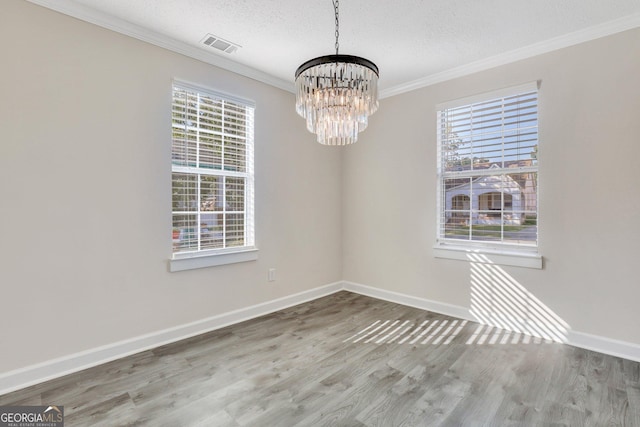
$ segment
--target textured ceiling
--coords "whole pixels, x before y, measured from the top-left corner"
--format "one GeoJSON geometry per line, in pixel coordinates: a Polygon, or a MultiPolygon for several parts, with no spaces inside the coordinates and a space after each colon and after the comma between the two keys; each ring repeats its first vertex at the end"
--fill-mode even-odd
{"type": "MultiPolygon", "coordinates": [[[[576,34],[595,36],[640,26],[640,0],[450,0],[444,1],[422,0],[341,0],[340,5],[340,53],[362,56],[374,61],[380,69],[380,88],[389,92],[417,81],[444,74],[452,70],[502,56],[518,59],[513,52],[545,44],[554,47],[553,40],[562,39],[565,46],[582,40],[576,34]]],[[[211,33],[242,46],[233,54],[215,53],[203,46],[203,53],[226,58],[286,82],[292,82],[297,65],[314,57],[334,53],[334,19],[332,0],[29,0],[66,13],[81,8],[84,12],[74,16],[94,16],[93,21],[122,21],[197,48],[205,34],[211,33]]]]}

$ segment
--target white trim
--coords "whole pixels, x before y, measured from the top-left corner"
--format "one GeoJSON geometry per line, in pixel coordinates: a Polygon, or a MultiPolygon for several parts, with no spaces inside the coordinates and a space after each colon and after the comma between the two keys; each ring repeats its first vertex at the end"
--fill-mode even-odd
{"type": "MultiPolygon", "coordinates": [[[[223,176],[234,177],[247,178],[247,172],[238,172],[225,170],[224,168],[214,169],[210,169],[200,168],[193,166],[184,166],[172,165],[172,172],[180,173],[185,174],[200,174],[214,176],[223,176]]],[[[190,213],[190,211],[185,211],[185,213],[190,213]]],[[[243,213],[240,210],[239,213],[243,213]]],[[[250,144],[246,144],[247,146],[250,144]]]]}
{"type": "Polygon", "coordinates": [[[633,14],[578,31],[560,36],[507,52],[427,76],[380,91],[379,99],[390,97],[450,80],[529,58],[618,33],[640,27],[640,14],[633,14]]]}
{"type": "Polygon", "coordinates": [[[80,352],[0,374],[0,395],[4,394],[118,359],[147,350],[195,336],[261,316],[299,304],[332,294],[342,290],[342,282],[335,282],[330,284],[291,295],[182,325],[80,352]]]}
{"type": "Polygon", "coordinates": [[[482,93],[440,103],[435,106],[436,111],[440,111],[455,108],[462,106],[479,103],[491,100],[509,97],[521,94],[526,94],[538,91],[540,85],[540,81],[534,81],[514,86],[507,87],[482,93]]]}
{"type": "MultiPolygon", "coordinates": [[[[538,173],[538,166],[528,166],[526,167],[504,168],[475,169],[459,171],[440,172],[447,178],[468,178],[489,177],[499,175],[506,175],[528,173],[538,173]]],[[[441,157],[441,146],[439,151],[441,157]]],[[[459,185],[455,188],[461,187],[459,185]]],[[[439,162],[440,166],[441,162],[439,162]]]]}
{"type": "MultiPolygon", "coordinates": [[[[343,289],[349,291],[387,301],[418,308],[454,317],[481,323],[467,308],[460,306],[439,302],[383,289],[347,281],[343,281],[343,289]]],[[[565,344],[634,361],[640,362],[640,344],[633,343],[585,333],[572,330],[567,331],[567,340],[565,344]]]]}
{"type": "Polygon", "coordinates": [[[508,252],[509,251],[493,250],[484,248],[480,249],[462,246],[448,245],[434,245],[433,252],[433,256],[436,258],[457,260],[471,262],[483,262],[492,264],[522,267],[536,269],[543,269],[543,260],[541,255],[535,252],[518,251],[508,252]]]}
{"type": "Polygon", "coordinates": [[[253,261],[258,259],[258,249],[256,248],[225,253],[219,253],[206,255],[199,253],[195,256],[172,259],[169,260],[169,272],[175,272],[203,268],[224,265],[244,262],[253,261]]]}
{"type": "Polygon", "coordinates": [[[215,66],[292,93],[295,89],[293,81],[286,81],[256,69],[224,57],[220,55],[180,41],[137,25],[69,0],[26,0],[32,3],[104,28],[120,33],[154,45],[215,66]]]}
{"type": "Polygon", "coordinates": [[[577,347],[618,357],[638,362],[640,362],[640,345],[623,341],[608,338],[580,332],[569,330],[567,334],[568,344],[577,347]]]}
{"type": "Polygon", "coordinates": [[[417,297],[373,287],[368,286],[354,282],[344,281],[343,286],[344,290],[379,299],[425,310],[468,320],[477,321],[470,313],[469,310],[463,307],[417,297]]]}
{"type": "MultiPolygon", "coordinates": [[[[537,232],[536,236],[536,245],[532,248],[525,244],[517,245],[505,241],[504,229],[502,230],[499,243],[484,241],[475,238],[471,240],[451,239],[445,236],[445,226],[448,219],[452,196],[464,194],[461,189],[474,185],[468,183],[445,189],[447,179],[476,178],[485,180],[499,175],[512,181],[517,193],[521,193],[521,187],[506,175],[514,173],[534,173],[538,181],[538,165],[514,168],[498,167],[497,162],[489,168],[480,170],[444,171],[443,146],[449,135],[444,135],[442,128],[444,124],[449,124],[449,119],[445,118],[449,111],[463,106],[472,108],[471,112],[462,112],[456,123],[476,123],[473,113],[475,107],[487,101],[512,100],[518,107],[520,102],[532,103],[535,98],[535,112],[538,113],[538,92],[540,80],[507,87],[436,104],[437,127],[437,199],[436,230],[437,242],[434,248],[434,257],[492,263],[542,269],[542,259],[537,252],[537,232]],[[520,100],[519,95],[526,95],[524,98],[520,100]],[[492,259],[488,259],[485,255],[491,255],[492,259]]],[[[469,193],[469,209],[465,208],[472,221],[468,221],[470,225],[481,212],[477,196],[489,190],[469,193]]],[[[535,141],[538,142],[538,126],[536,122],[524,128],[517,127],[516,134],[535,131],[535,141]]],[[[494,146],[502,147],[502,151],[498,158],[504,161],[506,141],[502,141],[494,146]]],[[[504,193],[510,190],[502,181],[499,189],[494,190],[501,193],[504,204],[504,193]]],[[[506,114],[505,102],[500,104],[500,116],[503,120],[506,114]]],[[[500,135],[504,136],[506,129],[497,127],[500,135]]],[[[521,205],[517,204],[512,211],[521,211],[521,205]]],[[[472,152],[475,145],[472,139],[470,143],[472,152]]],[[[525,203],[525,209],[522,213],[530,214],[525,203]]],[[[535,215],[538,211],[536,202],[535,215]]],[[[499,211],[504,212],[504,206],[499,211]]]]}
{"type": "Polygon", "coordinates": [[[218,98],[232,103],[239,104],[245,107],[250,107],[255,110],[257,104],[254,100],[237,96],[233,94],[213,88],[196,83],[191,82],[177,78],[173,78],[172,82],[173,86],[183,90],[209,95],[214,98],[218,98]]]}
{"type": "MultiPolygon", "coordinates": [[[[244,109],[245,136],[239,138],[245,142],[246,154],[246,166],[244,172],[226,171],[224,157],[226,150],[222,150],[221,169],[203,169],[197,161],[195,166],[179,166],[172,163],[171,167],[172,177],[175,172],[190,175],[207,175],[217,177],[236,177],[244,179],[244,211],[228,211],[226,205],[226,201],[220,214],[244,214],[244,245],[240,247],[235,247],[220,249],[204,249],[174,253],[169,263],[169,271],[173,272],[257,260],[257,250],[254,246],[255,242],[254,191],[254,164],[253,160],[254,142],[254,118],[255,102],[223,92],[219,93],[212,89],[182,80],[173,78],[172,91],[173,95],[172,108],[176,108],[176,92],[197,95],[199,111],[201,96],[236,104],[244,109]]],[[[186,133],[188,127],[200,134],[202,129],[199,123],[192,125],[186,125],[187,118],[191,116],[185,112],[184,125],[177,124],[172,119],[172,128],[186,133]]],[[[201,215],[216,212],[210,211],[202,211],[199,206],[196,211],[181,212],[172,209],[172,215],[182,215],[197,214],[199,224],[201,215]]],[[[223,123],[220,131],[211,132],[222,137],[229,136],[236,137],[235,133],[230,131],[223,123]]],[[[227,190],[222,187],[223,201],[227,196],[227,190]]],[[[197,188],[197,193],[200,194],[200,183],[198,179],[197,188]]],[[[200,156],[200,146],[198,145],[196,155],[200,156]]],[[[226,117],[223,104],[222,118],[226,117]]],[[[227,234],[223,227],[223,238],[227,234]]],[[[197,236],[199,247],[201,237],[197,236]]],[[[201,141],[198,136],[197,142],[201,141]]]]}
{"type": "MultiPolygon", "coordinates": [[[[341,281],[291,295],[186,324],[73,354],[0,374],[0,395],[24,388],[160,346],[175,342],[258,317],[299,304],[329,295],[344,290],[379,299],[467,320],[478,321],[466,307],[449,304],[347,281],[341,281]]],[[[640,344],[631,343],[569,330],[567,336],[567,344],[577,347],[640,362],[640,344]]]]}
{"type": "MultiPolygon", "coordinates": [[[[294,82],[282,79],[223,57],[219,55],[171,38],[69,0],[26,0],[32,3],[99,26],[204,62],[295,94],[294,82]]],[[[632,29],[640,26],[640,14],[634,14],[591,27],[477,61],[417,79],[413,81],[397,85],[380,91],[379,99],[385,98],[400,94],[521,60],[632,29]]]]}

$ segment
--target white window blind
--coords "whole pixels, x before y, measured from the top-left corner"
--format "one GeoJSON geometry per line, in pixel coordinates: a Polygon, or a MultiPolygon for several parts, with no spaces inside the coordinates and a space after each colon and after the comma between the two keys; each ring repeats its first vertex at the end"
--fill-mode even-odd
{"type": "Polygon", "coordinates": [[[185,84],[174,82],[172,108],[172,220],[173,258],[223,253],[254,247],[253,202],[253,137],[254,107],[251,103],[222,94],[185,84]]]}
{"type": "Polygon", "coordinates": [[[438,125],[438,219],[437,234],[439,245],[469,245],[487,247],[536,248],[538,238],[538,100],[537,83],[440,105],[437,115],[438,125]]]}

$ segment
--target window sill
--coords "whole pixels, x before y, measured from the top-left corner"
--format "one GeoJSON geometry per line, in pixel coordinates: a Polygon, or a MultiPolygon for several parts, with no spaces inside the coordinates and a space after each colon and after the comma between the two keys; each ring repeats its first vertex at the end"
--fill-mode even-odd
{"type": "Polygon", "coordinates": [[[529,252],[503,251],[496,249],[474,248],[462,246],[450,245],[436,245],[434,248],[434,257],[439,258],[501,265],[522,267],[536,269],[543,269],[543,264],[542,256],[536,252],[529,252]]]}
{"type": "Polygon", "coordinates": [[[244,262],[257,260],[258,256],[258,248],[246,248],[244,249],[232,252],[212,254],[199,254],[188,257],[175,258],[169,260],[169,272],[175,272],[196,269],[224,265],[244,262]]]}

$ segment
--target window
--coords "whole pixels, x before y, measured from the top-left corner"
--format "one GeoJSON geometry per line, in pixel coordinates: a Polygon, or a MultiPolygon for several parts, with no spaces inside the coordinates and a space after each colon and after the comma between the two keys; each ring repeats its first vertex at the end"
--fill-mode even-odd
{"type": "Polygon", "coordinates": [[[530,84],[448,103],[438,106],[438,210],[437,247],[465,247],[486,248],[498,251],[536,251],[538,236],[538,132],[537,83],[530,84]]]}
{"type": "Polygon", "coordinates": [[[223,254],[254,249],[253,204],[253,128],[254,106],[250,102],[182,83],[174,82],[172,106],[172,221],[173,260],[223,254]]]}

